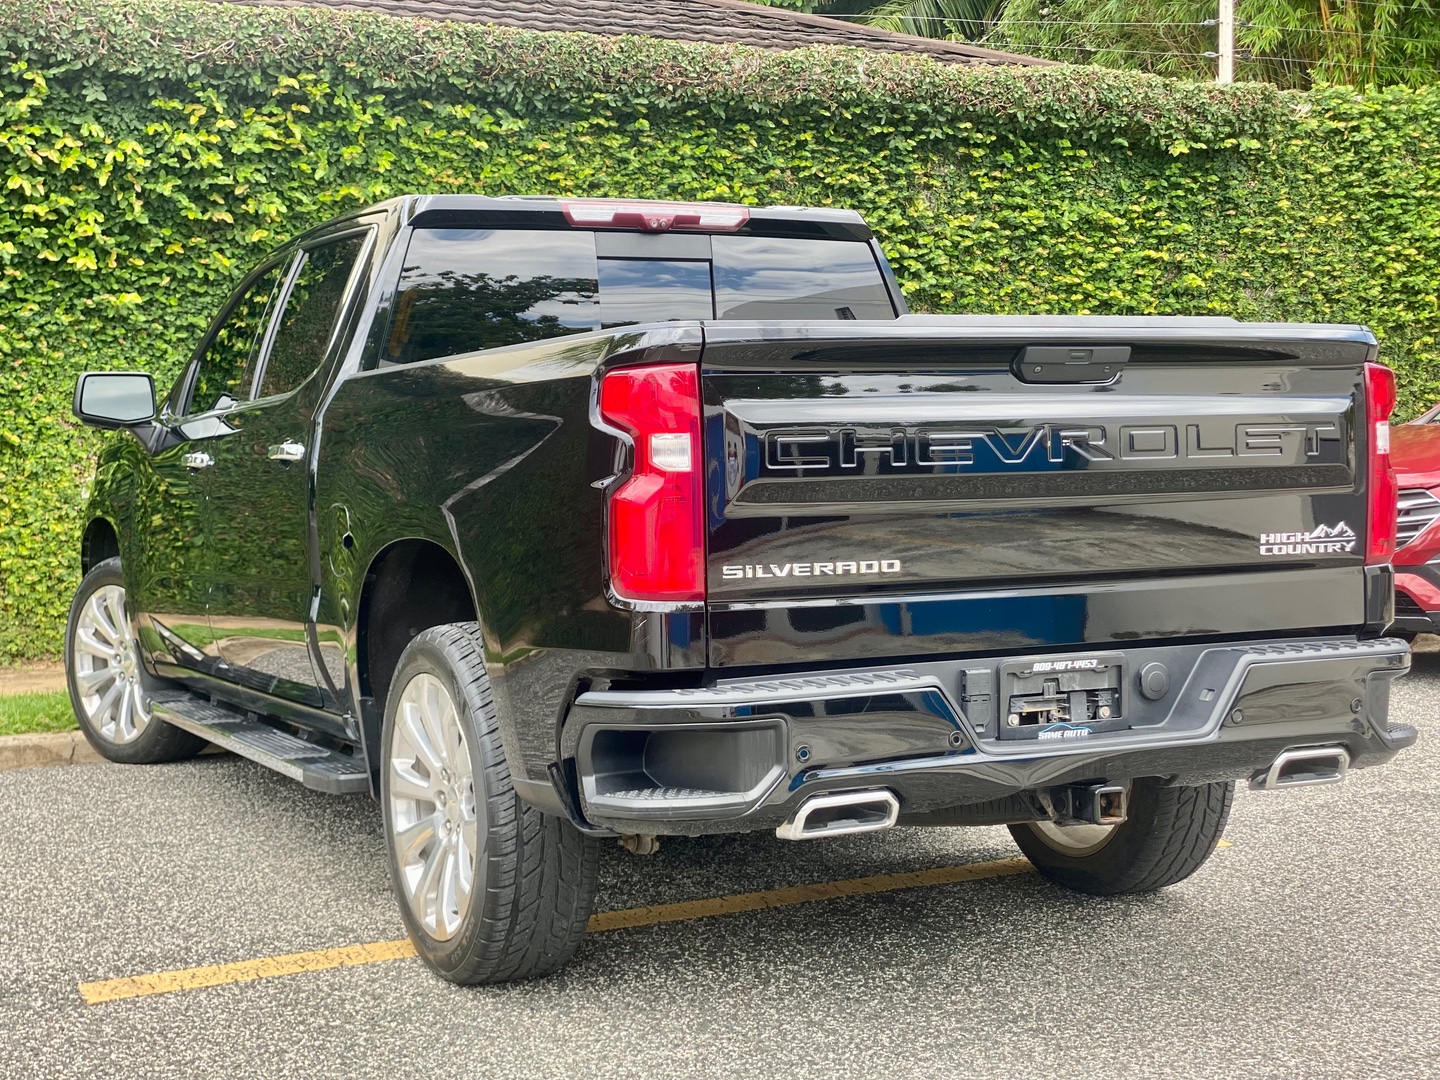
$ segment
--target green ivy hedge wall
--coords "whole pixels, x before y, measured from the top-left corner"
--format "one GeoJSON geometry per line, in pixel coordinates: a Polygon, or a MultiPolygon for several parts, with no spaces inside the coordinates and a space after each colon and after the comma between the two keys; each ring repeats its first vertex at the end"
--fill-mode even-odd
{"type": "Polygon", "coordinates": [[[354,206],[404,192],[562,193],[840,205],[859,209],[876,228],[916,309],[944,312],[1221,313],[1249,319],[1360,321],[1374,327],[1402,378],[1403,411],[1413,414],[1440,390],[1440,90],[1362,94],[1333,87],[1296,95],[1253,83],[1223,89],[1091,68],[960,69],[913,58],[824,49],[781,54],[648,40],[545,34],[326,11],[221,6],[184,0],[10,0],[0,8],[0,660],[56,654],[78,566],[83,499],[99,438],[68,415],[75,374],[87,368],[148,369],[167,387],[219,303],[248,266],[284,238],[354,206]]]}

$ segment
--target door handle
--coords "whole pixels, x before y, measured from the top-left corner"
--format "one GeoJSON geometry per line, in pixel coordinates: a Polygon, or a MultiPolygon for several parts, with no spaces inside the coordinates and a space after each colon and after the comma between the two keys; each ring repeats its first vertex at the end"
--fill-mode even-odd
{"type": "Polygon", "coordinates": [[[268,455],[269,460],[289,463],[303,461],[305,456],[305,447],[297,442],[287,440],[281,444],[269,446],[268,455]]]}
{"type": "Polygon", "coordinates": [[[200,452],[195,452],[185,455],[183,460],[186,468],[192,470],[198,470],[211,467],[214,463],[214,459],[206,453],[202,451],[200,452]]]}

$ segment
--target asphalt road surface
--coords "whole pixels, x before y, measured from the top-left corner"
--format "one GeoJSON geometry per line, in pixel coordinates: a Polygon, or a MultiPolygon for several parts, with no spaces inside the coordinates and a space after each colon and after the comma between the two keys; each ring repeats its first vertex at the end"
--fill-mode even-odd
{"type": "MultiPolygon", "coordinates": [[[[327,798],[230,756],[150,769],[97,765],[0,773],[0,802],[9,823],[0,835],[0,1077],[745,1077],[1183,1076],[1426,1077],[1440,1074],[1440,654],[1427,655],[1396,689],[1395,714],[1422,729],[1422,743],[1385,768],[1356,773],[1343,785],[1282,794],[1238,793],[1224,847],[1189,881],[1154,896],[1101,901],[1065,893],[1009,862],[1018,855],[1005,830],[908,830],[798,845],[763,835],[666,842],[649,859],[606,847],[598,909],[618,910],[875,876],[894,886],[906,872],[982,863],[974,879],[712,916],[726,905],[698,905],[687,920],[592,933],[574,965],[551,980],[501,988],[457,989],[409,957],[293,974],[273,957],[402,939],[386,876],[378,810],[369,800],[327,798]],[[222,964],[218,985],[87,1004],[81,985],[222,964]]],[[[186,984],[164,975],[151,989],[186,984]]]]}

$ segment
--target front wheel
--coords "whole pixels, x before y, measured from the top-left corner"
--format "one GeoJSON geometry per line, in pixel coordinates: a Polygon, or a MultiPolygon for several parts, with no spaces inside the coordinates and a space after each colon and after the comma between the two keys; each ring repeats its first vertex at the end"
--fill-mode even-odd
{"type": "Polygon", "coordinates": [[[1214,851],[1226,825],[1233,798],[1233,783],[1225,782],[1188,787],[1164,786],[1158,778],[1143,778],[1131,783],[1127,821],[1115,826],[1077,825],[1062,826],[1049,822],[1032,822],[1008,826],[1016,842],[1041,874],[1061,886],[1092,895],[1117,895],[1150,892],[1176,883],[1193,874],[1214,851]]]}
{"type": "Polygon", "coordinates": [[[99,754],[110,761],[129,764],[148,764],[177,761],[194,756],[207,744],[201,739],[152,716],[138,649],[128,615],[120,559],[110,558],[99,563],[85,576],[72,604],[66,632],[66,665],[67,685],[75,716],[86,739],[99,754]]]}
{"type": "Polygon", "coordinates": [[[459,984],[498,983],[544,976],[564,966],[580,948],[596,890],[599,846],[564,820],[543,814],[519,800],[511,782],[483,662],[483,644],[476,624],[456,624],[427,630],[414,639],[402,654],[388,695],[382,737],[381,794],[392,882],[409,934],[423,960],[442,977],[459,984]]]}

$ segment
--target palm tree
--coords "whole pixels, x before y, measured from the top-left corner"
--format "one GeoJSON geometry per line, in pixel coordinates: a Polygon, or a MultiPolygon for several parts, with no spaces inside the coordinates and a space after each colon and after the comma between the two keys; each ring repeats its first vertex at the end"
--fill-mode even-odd
{"type": "MultiPolygon", "coordinates": [[[[1213,78],[1216,51],[1215,0],[756,0],[762,3],[842,17],[904,33],[972,41],[1072,62],[1142,70],[1193,79],[1213,78]]],[[[1366,86],[1398,84],[1421,86],[1440,82],[1440,0],[1238,0],[1237,77],[1302,88],[1320,81],[1366,86]]]]}
{"type": "Polygon", "coordinates": [[[992,28],[1005,6],[1005,0],[886,0],[877,4],[868,4],[864,21],[875,26],[907,34],[975,41],[981,40],[992,28]]]}
{"type": "Polygon", "coordinates": [[[766,5],[842,17],[853,17],[856,21],[903,33],[932,37],[978,41],[992,28],[1007,0],[754,0],[766,5]]]}
{"type": "MultiPolygon", "coordinates": [[[[1365,86],[1400,84],[1419,86],[1440,82],[1440,0],[1238,0],[1237,77],[1303,89],[1316,81],[1365,86]]],[[[1213,77],[1217,45],[1214,0],[1008,0],[987,41],[994,46],[1080,63],[1149,70],[1166,75],[1203,79],[1213,77]]]]}

